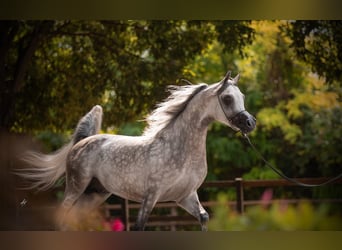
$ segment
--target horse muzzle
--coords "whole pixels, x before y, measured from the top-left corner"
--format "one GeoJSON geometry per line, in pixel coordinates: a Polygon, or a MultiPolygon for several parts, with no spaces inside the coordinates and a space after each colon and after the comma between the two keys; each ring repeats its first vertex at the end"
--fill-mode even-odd
{"type": "Polygon", "coordinates": [[[248,111],[243,110],[232,117],[229,119],[230,123],[236,127],[244,134],[251,133],[249,132],[253,131],[256,126],[256,118],[247,112],[248,111]]]}

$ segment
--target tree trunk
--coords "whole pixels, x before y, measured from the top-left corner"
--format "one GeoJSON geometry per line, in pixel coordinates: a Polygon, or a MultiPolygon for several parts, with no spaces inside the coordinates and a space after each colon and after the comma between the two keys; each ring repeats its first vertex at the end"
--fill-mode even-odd
{"type": "Polygon", "coordinates": [[[25,84],[25,77],[32,58],[35,52],[43,38],[46,37],[47,33],[54,23],[49,21],[36,22],[32,24],[33,28],[33,31],[28,33],[21,37],[18,36],[24,31],[20,29],[23,25],[18,21],[5,21],[0,23],[0,41],[2,45],[0,51],[0,120],[0,128],[6,131],[9,131],[15,120],[14,113],[16,96],[23,88],[25,84]],[[10,65],[10,57],[14,57],[17,59],[15,65],[10,65]],[[19,39],[16,43],[15,39],[19,39]]]}
{"type": "Polygon", "coordinates": [[[1,43],[0,50],[0,129],[9,130],[8,123],[8,115],[10,107],[10,95],[11,77],[9,74],[11,65],[8,65],[8,60],[10,49],[13,44],[13,40],[19,29],[19,22],[15,21],[2,21],[0,24],[0,45],[1,43]]]}

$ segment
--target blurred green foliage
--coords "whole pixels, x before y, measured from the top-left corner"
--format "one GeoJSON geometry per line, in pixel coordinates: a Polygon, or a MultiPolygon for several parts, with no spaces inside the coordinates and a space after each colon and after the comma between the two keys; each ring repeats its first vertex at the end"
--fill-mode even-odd
{"type": "Polygon", "coordinates": [[[229,231],[254,230],[258,231],[267,230],[284,230],[288,231],[297,230],[342,230],[342,218],[336,215],[329,214],[329,209],[327,205],[323,204],[319,207],[315,207],[308,201],[300,201],[297,205],[293,205],[282,202],[277,202],[271,205],[258,205],[247,207],[245,212],[242,216],[236,212],[231,210],[227,205],[227,195],[220,193],[218,196],[218,201],[219,203],[213,212],[213,215],[208,226],[209,230],[218,231],[229,231]]]}
{"type": "Polygon", "coordinates": [[[2,41],[0,53],[0,129],[23,133],[30,133],[48,129],[54,132],[63,132],[74,127],[80,117],[96,104],[102,104],[105,114],[104,127],[117,126],[140,118],[152,109],[156,102],[166,96],[165,87],[187,76],[183,70],[185,66],[191,64],[195,56],[201,54],[213,41],[218,39],[226,51],[242,50],[243,46],[252,42],[253,29],[249,27],[249,21],[190,21],[176,20],[154,21],[139,20],[121,21],[87,21],[53,20],[41,21],[9,20],[0,22],[0,40],[2,41]]]}

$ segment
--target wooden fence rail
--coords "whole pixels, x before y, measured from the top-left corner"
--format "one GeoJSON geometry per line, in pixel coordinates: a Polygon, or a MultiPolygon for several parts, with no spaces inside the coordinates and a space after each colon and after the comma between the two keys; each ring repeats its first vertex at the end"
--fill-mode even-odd
{"type": "MultiPolygon", "coordinates": [[[[275,180],[244,180],[241,178],[237,178],[234,180],[214,181],[210,181],[203,183],[200,189],[212,188],[213,187],[222,189],[231,188],[235,188],[236,192],[236,197],[235,201],[228,202],[227,205],[234,207],[238,213],[243,213],[246,205],[256,205],[261,203],[261,201],[249,200],[245,200],[244,193],[245,188],[254,187],[280,187],[297,186],[295,184],[283,179],[275,180]]],[[[168,202],[164,203],[157,203],[155,208],[167,208],[171,209],[170,215],[164,216],[160,216],[152,214],[149,219],[148,225],[149,227],[158,226],[171,226],[171,230],[175,228],[176,225],[195,225],[199,223],[190,215],[178,215],[176,210],[177,206],[175,202],[168,202]]],[[[141,204],[129,202],[128,200],[123,200],[121,204],[109,204],[103,205],[108,216],[110,216],[110,210],[122,210],[122,215],[126,230],[129,230],[130,226],[135,221],[136,217],[131,214],[131,210],[138,210],[141,204]]],[[[295,180],[309,184],[318,184],[328,180],[327,178],[301,178],[295,180]]],[[[309,200],[314,203],[342,203],[342,199],[315,199],[317,200],[309,200]]],[[[202,202],[203,207],[211,208],[218,204],[217,202],[211,201],[202,202]]],[[[299,199],[281,200],[288,203],[298,203],[299,199]]],[[[342,183],[342,179],[340,179],[335,181],[332,185],[339,185],[342,183]]]]}

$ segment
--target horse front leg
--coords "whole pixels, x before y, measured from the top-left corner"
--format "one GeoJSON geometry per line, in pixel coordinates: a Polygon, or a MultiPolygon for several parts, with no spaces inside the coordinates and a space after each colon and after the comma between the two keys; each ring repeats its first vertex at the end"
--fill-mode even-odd
{"type": "Polygon", "coordinates": [[[187,197],[177,202],[178,205],[184,209],[189,213],[195,217],[200,222],[202,231],[207,231],[207,223],[209,220],[209,215],[205,209],[203,207],[199,201],[198,196],[196,191],[192,193],[187,197]]]}
{"type": "Polygon", "coordinates": [[[155,194],[149,193],[143,201],[141,207],[139,211],[137,220],[135,225],[133,228],[134,231],[143,231],[145,227],[145,225],[151,212],[157,201],[157,195],[155,194]]]}

